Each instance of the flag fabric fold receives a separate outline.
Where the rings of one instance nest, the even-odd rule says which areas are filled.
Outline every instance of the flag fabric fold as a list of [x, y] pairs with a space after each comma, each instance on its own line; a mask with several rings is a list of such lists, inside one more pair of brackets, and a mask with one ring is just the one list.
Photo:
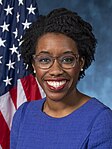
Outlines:
[[39, 14], [38, 12], [38, 8], [37, 4], [35, 0], [4, 0], [0, 0], [0, 149], [9, 149], [10, 139], [10, 133], [13, 116], [17, 109], [23, 102], [31, 100], [36, 100], [41, 98], [44, 97], [44, 93], [39, 85], [37, 81], [32, 75], [28, 73], [27, 69], [28, 67], [27, 65], [23, 63], [20, 52], [21, 39], [25, 31], [31, 24], [31, 23], [37, 19]]

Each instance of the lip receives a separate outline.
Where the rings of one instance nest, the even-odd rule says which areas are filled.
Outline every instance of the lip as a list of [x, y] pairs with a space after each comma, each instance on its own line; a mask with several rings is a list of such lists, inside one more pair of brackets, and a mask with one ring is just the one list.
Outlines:
[[60, 78], [46, 78], [45, 81], [60, 81], [67, 80], [69, 79], [62, 77], [58, 77]]
[[48, 79], [46, 80], [46, 84], [49, 89], [53, 91], [60, 91], [65, 88], [66, 85], [68, 81], [67, 79], [60, 78], [57, 78], [53, 79]]

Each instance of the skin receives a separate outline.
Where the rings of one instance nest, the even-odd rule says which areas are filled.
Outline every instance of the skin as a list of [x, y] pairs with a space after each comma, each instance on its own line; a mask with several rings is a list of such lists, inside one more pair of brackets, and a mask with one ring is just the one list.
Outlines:
[[[87, 102], [90, 98], [90, 97], [83, 94], [77, 90], [77, 85], [79, 74], [84, 65], [84, 60], [83, 58], [79, 58], [74, 68], [68, 69], [64, 69], [60, 67], [60, 66], [56, 59], [55, 61], [51, 68], [44, 70], [38, 67], [34, 61], [33, 65], [34, 69], [35, 69], [37, 78], [46, 95], [46, 101], [44, 104], [43, 108], [43, 112], [44, 112], [50, 116], [58, 118], [66, 116], [73, 112], [73, 111], [77, 109]], [[59, 56], [65, 52], [71, 52], [77, 54], [78, 54], [78, 50], [75, 41], [74, 41], [70, 38], [62, 34], [50, 33], [48, 33], [40, 37], [37, 43], [36, 50], [35, 54], [40, 54], [38, 53], [46, 52], [53, 56]], [[66, 82], [63, 88], [59, 89], [55, 89], [48, 85], [47, 81], [60, 81], [62, 80], [66, 80]]]

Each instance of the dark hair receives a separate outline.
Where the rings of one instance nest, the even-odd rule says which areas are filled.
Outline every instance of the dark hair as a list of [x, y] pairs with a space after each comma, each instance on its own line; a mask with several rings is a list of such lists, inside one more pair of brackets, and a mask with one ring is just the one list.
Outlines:
[[60, 9], [55, 9], [45, 16], [40, 15], [37, 21], [33, 23], [32, 24], [29, 29], [27, 29], [25, 34], [23, 37], [23, 42], [21, 46], [21, 53], [25, 63], [27, 63], [29, 67], [28, 66], [28, 70], [33, 74], [33, 69], [32, 65], [33, 59], [32, 55], [36, 54], [35, 53], [35, 49], [39, 38], [43, 35], [50, 32], [57, 33], [61, 33], [71, 38], [76, 42], [78, 50], [80, 56], [85, 58], [85, 63], [83, 69], [83, 71], [81, 71], [79, 76], [79, 80], [85, 76], [85, 69], [87, 69], [91, 64], [91, 63], [94, 59], [95, 50], [96, 46], [96, 40], [94, 35], [92, 32], [92, 27], [89, 23], [85, 21], [75, 12], [73, 12], [65, 8], [58, 8]]

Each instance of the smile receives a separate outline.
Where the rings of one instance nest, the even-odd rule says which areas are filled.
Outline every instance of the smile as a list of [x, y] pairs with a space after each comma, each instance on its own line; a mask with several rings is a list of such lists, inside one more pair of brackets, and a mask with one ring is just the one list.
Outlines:
[[47, 81], [47, 83], [50, 88], [50, 89], [57, 90], [64, 88], [65, 85], [67, 81], [65, 80], [61, 80], [63, 81]]

